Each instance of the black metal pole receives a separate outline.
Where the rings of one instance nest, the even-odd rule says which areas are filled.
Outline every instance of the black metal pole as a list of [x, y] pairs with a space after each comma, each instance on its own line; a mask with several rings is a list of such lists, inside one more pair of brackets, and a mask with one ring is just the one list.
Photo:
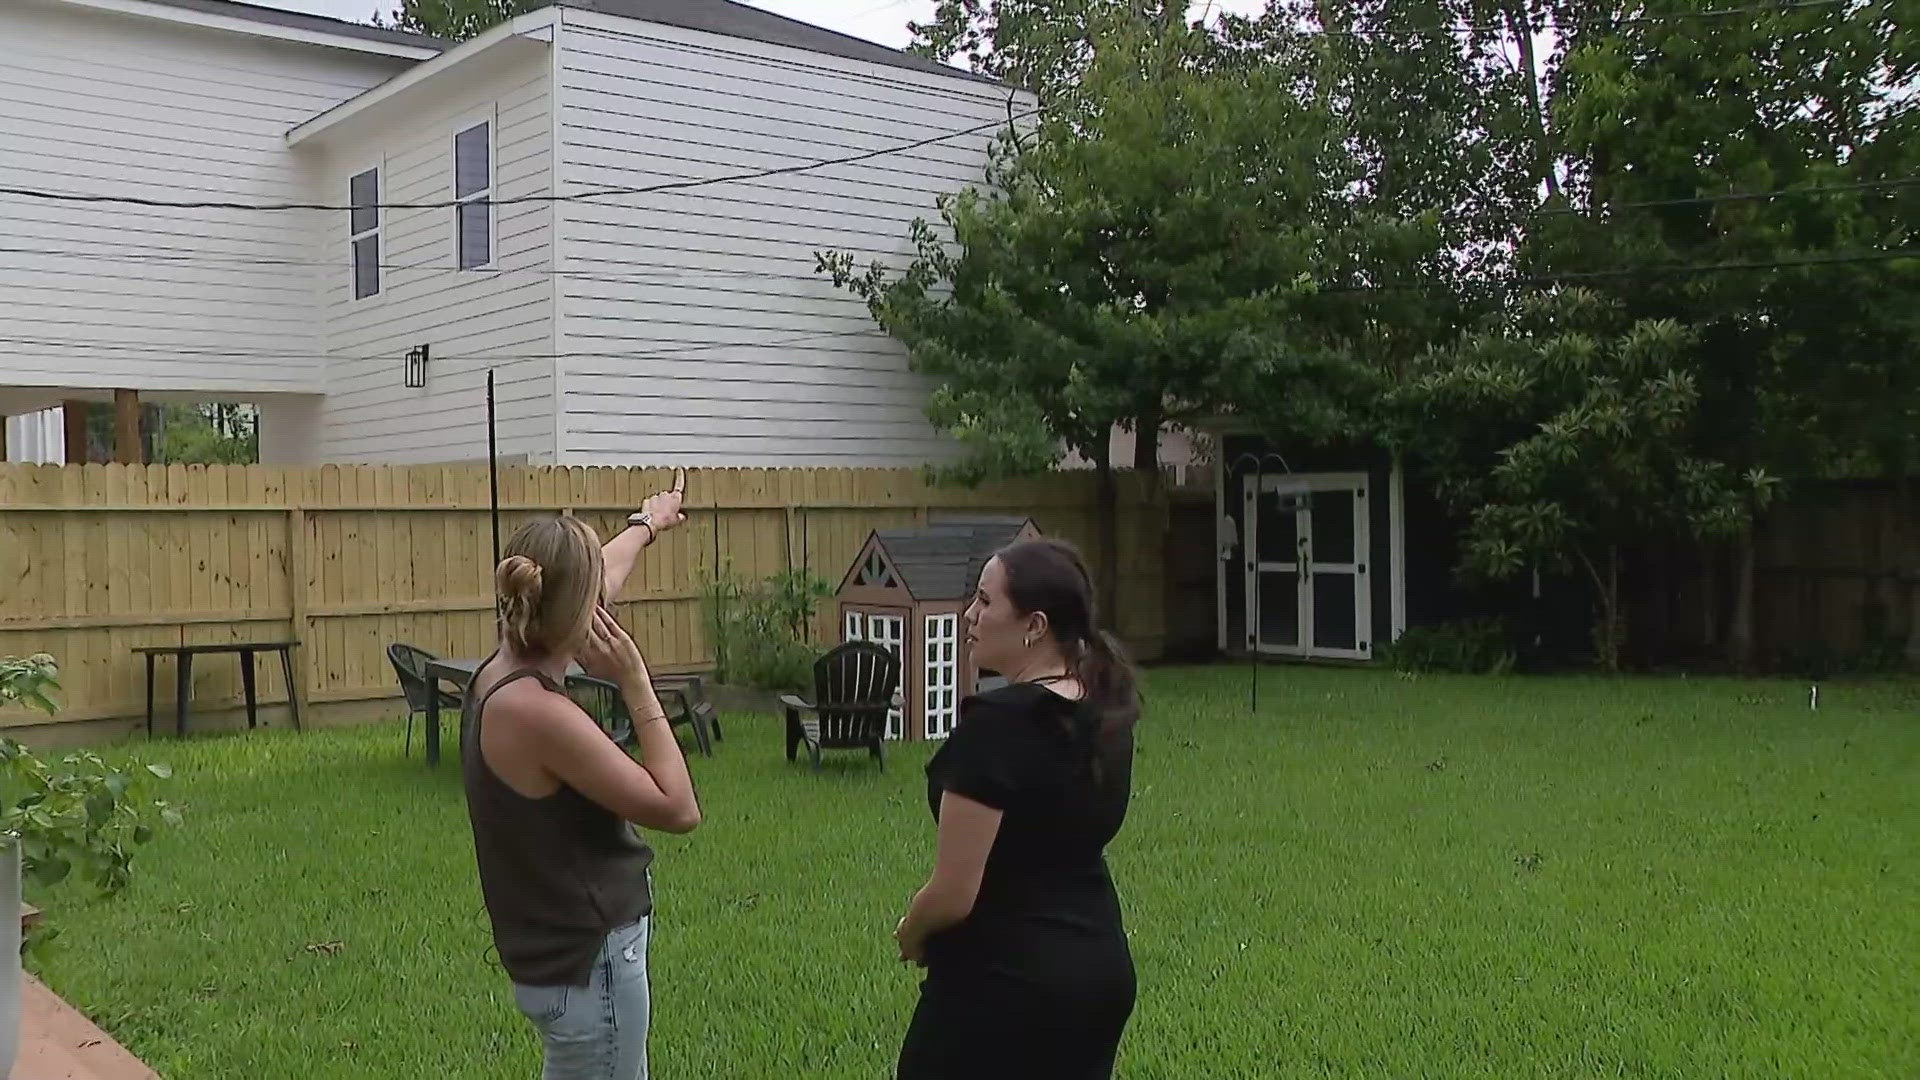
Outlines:
[[490, 503], [494, 565], [498, 566], [500, 559], [499, 489], [497, 465], [497, 437], [495, 417], [494, 373], [490, 368], [487, 375], [486, 394], [489, 458]]
[[[1268, 459], [1277, 460], [1284, 474], [1291, 475], [1291, 467], [1277, 451], [1268, 451], [1263, 455], [1244, 453], [1235, 458], [1227, 467], [1229, 474], [1235, 469], [1247, 464], [1252, 464], [1254, 483], [1254, 504], [1250, 515], [1257, 516], [1260, 497], [1264, 495], [1264, 483]], [[1248, 617], [1247, 635], [1250, 670], [1250, 713], [1257, 715], [1259, 679], [1258, 638], [1259, 606], [1255, 597], [1250, 593], [1243, 599], [1251, 610]], [[1246, 538], [1255, 525], [1250, 518], [1242, 521], [1239, 532], [1243, 558], [1247, 561], [1251, 586], [1257, 590], [1259, 578], [1257, 551], [1248, 549]]]

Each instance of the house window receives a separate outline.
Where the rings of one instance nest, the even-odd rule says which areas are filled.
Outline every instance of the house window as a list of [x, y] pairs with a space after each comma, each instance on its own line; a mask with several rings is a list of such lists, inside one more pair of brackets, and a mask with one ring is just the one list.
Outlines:
[[350, 177], [349, 185], [350, 225], [350, 247], [354, 294], [355, 299], [363, 299], [377, 294], [380, 288], [379, 193], [378, 169], [370, 169]]
[[454, 157], [457, 264], [462, 270], [486, 267], [492, 262], [492, 210], [490, 201], [492, 174], [490, 123], [482, 122], [459, 132], [456, 136]]
[[953, 614], [928, 615], [925, 620], [925, 657], [923, 686], [925, 690], [924, 728], [925, 738], [932, 739], [943, 738], [951, 732], [957, 718], [956, 690], [957, 678], [957, 616]]

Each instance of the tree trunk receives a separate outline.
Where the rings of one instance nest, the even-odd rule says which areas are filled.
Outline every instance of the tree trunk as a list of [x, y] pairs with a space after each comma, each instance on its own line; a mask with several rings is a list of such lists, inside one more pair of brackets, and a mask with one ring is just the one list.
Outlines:
[[1556, 161], [1539, 88], [1540, 74], [1538, 70], [1526, 0], [1509, 0], [1504, 6], [1505, 17], [1516, 38], [1535, 136], [1535, 165], [1539, 180], [1543, 182], [1550, 198], [1557, 198], [1560, 191], [1555, 169]]
[[1756, 566], [1755, 523], [1749, 519], [1734, 544], [1733, 605], [1726, 633], [1727, 659], [1737, 672], [1751, 672], [1754, 665], [1754, 607]]
[[1101, 610], [1101, 621], [1109, 630], [1117, 626], [1119, 560], [1118, 545], [1118, 498], [1117, 485], [1112, 466], [1110, 443], [1103, 441], [1099, 446], [1095, 459], [1097, 481], [1096, 528], [1101, 555], [1101, 565], [1098, 606]]
[[1603, 604], [1604, 632], [1604, 649], [1603, 664], [1608, 673], [1620, 672], [1625, 633], [1625, 620], [1620, 592], [1619, 573], [1620, 551], [1618, 544], [1609, 544], [1607, 578]]
[[1607, 565], [1603, 574], [1584, 550], [1577, 552], [1594, 586], [1599, 612], [1593, 628], [1592, 639], [1596, 662], [1602, 670], [1610, 674], [1619, 672], [1624, 633], [1619, 588], [1619, 548], [1617, 542], [1606, 545]]
[[1698, 606], [1702, 621], [1702, 645], [1704, 653], [1711, 654], [1720, 644], [1722, 597], [1719, 585], [1721, 553], [1716, 545], [1698, 541], [1695, 545], [1699, 562], [1699, 589]]
[[1135, 434], [1133, 468], [1137, 471], [1157, 476], [1159, 471], [1159, 441], [1161, 421], [1159, 414], [1145, 412], [1135, 421], [1134, 430]]

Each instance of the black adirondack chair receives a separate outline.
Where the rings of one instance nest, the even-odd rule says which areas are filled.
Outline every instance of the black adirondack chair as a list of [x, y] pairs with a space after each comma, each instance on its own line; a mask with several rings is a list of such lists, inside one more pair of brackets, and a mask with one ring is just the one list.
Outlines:
[[865, 749], [884, 767], [883, 745], [889, 712], [896, 707], [901, 671], [900, 660], [884, 647], [872, 643], [855, 641], [836, 646], [814, 664], [814, 694], [811, 703], [791, 695], [781, 695], [786, 717], [787, 760], [794, 761], [800, 744], [807, 745], [815, 771], [820, 770], [822, 750]]
[[407, 707], [405, 753], [410, 756], [411, 736], [415, 714], [425, 715], [429, 708], [430, 683], [425, 674], [425, 663], [438, 658], [434, 654], [410, 644], [394, 643], [387, 647], [387, 656], [398, 677]]

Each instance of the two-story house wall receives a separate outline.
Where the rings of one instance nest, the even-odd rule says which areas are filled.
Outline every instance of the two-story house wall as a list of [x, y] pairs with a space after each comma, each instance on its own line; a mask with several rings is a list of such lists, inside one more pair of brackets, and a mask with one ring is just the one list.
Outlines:
[[924, 419], [925, 385], [858, 303], [815, 272], [815, 251], [834, 249], [892, 261], [906, 255], [910, 222], [936, 216], [935, 198], [979, 182], [995, 130], [1032, 103], [999, 85], [899, 52], [722, 0], [575, 0], [530, 12], [461, 45], [222, 0], [13, 0], [1, 9], [0, 94], [0, 401], [0, 414], [137, 390], [144, 400], [247, 400], [261, 409], [263, 458], [279, 462], [472, 460], [486, 454], [484, 384], [493, 374], [500, 453], [540, 463], [892, 465], [942, 460], [954, 447]]

